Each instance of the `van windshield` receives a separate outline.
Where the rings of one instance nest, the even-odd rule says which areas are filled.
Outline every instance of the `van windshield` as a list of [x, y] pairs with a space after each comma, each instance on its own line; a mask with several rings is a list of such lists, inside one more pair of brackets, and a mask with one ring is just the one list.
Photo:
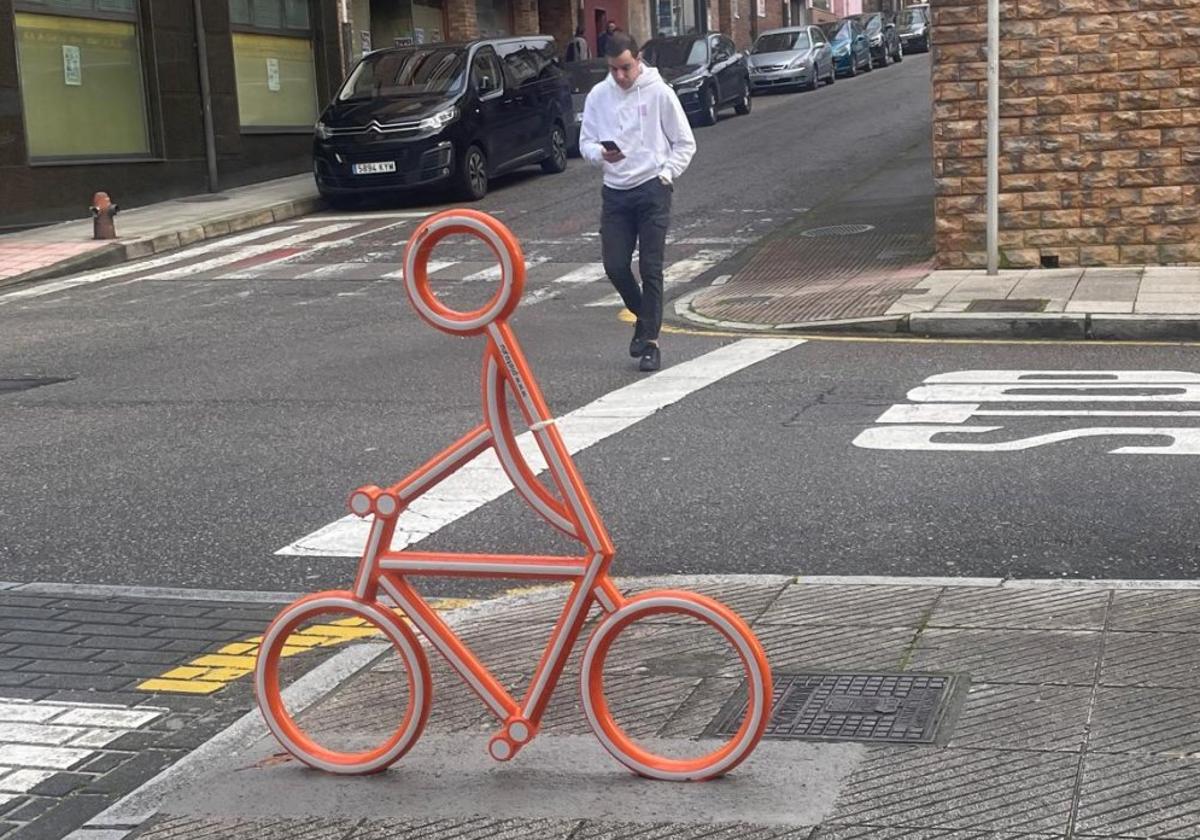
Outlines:
[[424, 96], [457, 92], [464, 85], [465, 71], [465, 49], [433, 47], [382, 51], [366, 56], [354, 70], [338, 94], [339, 101], [401, 96]]

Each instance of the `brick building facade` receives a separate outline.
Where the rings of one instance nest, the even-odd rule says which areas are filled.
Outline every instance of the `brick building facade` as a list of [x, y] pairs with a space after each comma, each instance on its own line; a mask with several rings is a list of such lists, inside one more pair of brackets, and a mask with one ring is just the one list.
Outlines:
[[[1002, 267], [1200, 262], [1200, 0], [1004, 0], [1001, 5], [1000, 246]], [[937, 257], [940, 267], [978, 266], [986, 263], [986, 0], [933, 0], [933, 129]]]

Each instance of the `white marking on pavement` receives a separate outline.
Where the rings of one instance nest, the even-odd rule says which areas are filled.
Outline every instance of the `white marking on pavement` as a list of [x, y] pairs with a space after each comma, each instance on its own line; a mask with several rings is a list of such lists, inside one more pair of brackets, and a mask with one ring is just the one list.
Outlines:
[[0, 794], [25, 794], [60, 771], [68, 770], [85, 762], [121, 736], [139, 729], [169, 713], [165, 708], [139, 706], [133, 709], [111, 705], [0, 699]]
[[27, 594], [54, 595], [64, 597], [85, 597], [190, 600], [226, 602], [278, 603], [289, 603], [304, 594], [295, 592], [140, 586], [129, 586], [52, 582], [5, 582], [0, 585], [0, 591]]
[[[458, 261], [442, 261], [430, 259], [427, 264], [426, 269], [427, 277], [431, 276], [438, 271], [452, 267], [458, 264]], [[382, 279], [390, 279], [403, 280], [403, 269], [382, 274]]]
[[257, 230], [235, 236], [215, 240], [203, 245], [183, 249], [162, 257], [123, 264], [114, 268], [90, 272], [86, 274], [11, 292], [0, 296], [0, 304], [19, 299], [39, 296], [85, 284], [90, 284], [177, 263], [195, 256], [237, 246], [244, 243], [296, 229], [295, 224]]
[[[462, 278], [462, 282], [498, 281], [500, 277], [501, 268], [497, 265], [473, 273]], [[526, 269], [547, 262], [549, 257], [538, 255], [527, 255], [525, 258]]]
[[[241, 248], [232, 253], [224, 254], [201, 262], [180, 267], [160, 273], [155, 273], [140, 279], [155, 280], [168, 280], [188, 277], [252, 257], [282, 249], [308, 245], [315, 238], [332, 235], [355, 226], [349, 223], [341, 223], [327, 225], [273, 241]], [[332, 243], [319, 243], [306, 249], [306, 253], [317, 249], [323, 245], [327, 247]], [[353, 237], [347, 237], [335, 241], [340, 244], [350, 241]]]
[[970, 370], [934, 375], [905, 395], [913, 402], [893, 405], [877, 419], [875, 427], [864, 430], [852, 442], [860, 448], [884, 450], [975, 452], [1016, 452], [1083, 438], [1104, 437], [1166, 438], [1164, 444], [1123, 446], [1108, 450], [1110, 454], [1200, 455], [1200, 426], [1085, 426], [1000, 440], [976, 441], [934, 439], [941, 435], [975, 435], [1014, 430], [1016, 426], [968, 425], [974, 417], [1040, 419], [1162, 418], [1183, 419], [1200, 417], [1200, 410], [1162, 408], [1148, 409], [1088, 408], [995, 408], [993, 404], [1118, 403], [1166, 404], [1181, 403], [1200, 404], [1200, 374], [1186, 371], [1102, 371]]
[[[697, 358], [679, 364], [610, 393], [560, 418], [557, 425], [570, 452], [576, 453], [627, 428], [699, 390], [745, 368], [805, 343], [802, 339], [747, 339], [725, 346]], [[508, 492], [513, 486], [490, 448], [415, 502], [400, 516], [391, 548], [396, 550], [415, 544], [441, 528]], [[280, 549], [277, 554], [313, 556], [360, 556], [371, 522], [350, 514]], [[517, 443], [536, 475], [547, 467], [531, 431], [518, 436]]]
[[[675, 262], [664, 270], [664, 290], [672, 287], [692, 280], [726, 259], [734, 253], [730, 250], [699, 251], [695, 256]], [[622, 306], [623, 302], [619, 294], [612, 294], [588, 304], [589, 307], [601, 307]]]

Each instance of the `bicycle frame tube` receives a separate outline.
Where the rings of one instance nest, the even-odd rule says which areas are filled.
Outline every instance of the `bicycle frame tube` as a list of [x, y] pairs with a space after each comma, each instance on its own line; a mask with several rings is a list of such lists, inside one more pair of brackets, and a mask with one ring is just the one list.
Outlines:
[[499, 720], [504, 721], [518, 715], [538, 726], [565, 664], [584, 624], [593, 600], [598, 600], [606, 610], [619, 608], [624, 601], [617, 589], [601, 571], [599, 562], [593, 562], [582, 579], [576, 581], [544, 651], [524, 698], [519, 702], [498, 682], [490, 671], [401, 574], [389, 571], [381, 574], [378, 582], [451, 666]]

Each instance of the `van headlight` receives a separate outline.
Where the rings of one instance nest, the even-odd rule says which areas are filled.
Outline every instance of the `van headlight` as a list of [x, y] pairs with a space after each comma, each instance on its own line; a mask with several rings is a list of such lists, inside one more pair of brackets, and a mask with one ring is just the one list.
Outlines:
[[421, 130], [437, 130], [442, 128], [454, 120], [458, 115], [458, 111], [456, 107], [450, 107], [422, 120], [419, 126]]
[[316, 137], [321, 140], [330, 140], [333, 136], [333, 131], [322, 121], [318, 121], [314, 127]]

